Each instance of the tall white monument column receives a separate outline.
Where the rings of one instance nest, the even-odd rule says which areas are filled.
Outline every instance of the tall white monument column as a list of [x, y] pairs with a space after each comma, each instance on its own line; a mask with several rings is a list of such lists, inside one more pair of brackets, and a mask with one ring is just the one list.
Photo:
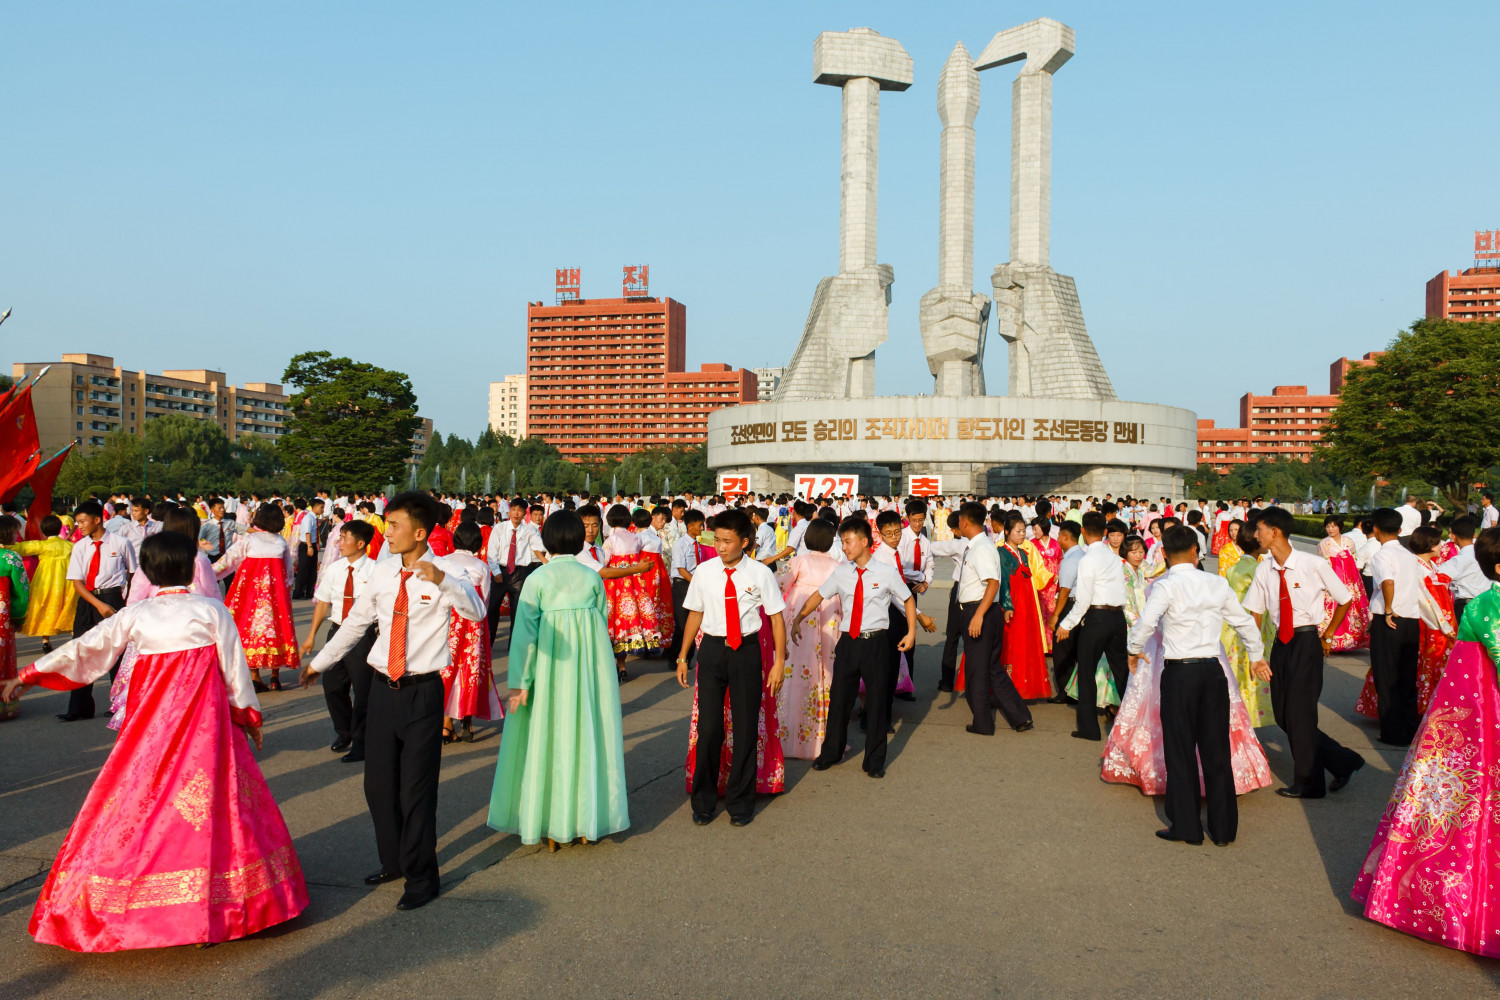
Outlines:
[[1013, 86], [1010, 243], [1011, 261], [996, 268], [992, 274], [997, 331], [1009, 343], [1009, 394], [1114, 400], [1116, 396], [1085, 327], [1074, 279], [1054, 272], [1049, 263], [1052, 75], [1074, 55], [1074, 31], [1045, 17], [996, 34], [975, 63], [977, 72], [1016, 62], [1023, 62]]
[[843, 32], [823, 32], [814, 42], [814, 82], [843, 88], [842, 117], [840, 252], [840, 274], [819, 281], [803, 334], [775, 396], [776, 400], [843, 398], [873, 396], [875, 388], [874, 352], [888, 336], [888, 310], [894, 269], [877, 262], [879, 100], [880, 90], [905, 90], [913, 83], [912, 59], [899, 43], [865, 27]]

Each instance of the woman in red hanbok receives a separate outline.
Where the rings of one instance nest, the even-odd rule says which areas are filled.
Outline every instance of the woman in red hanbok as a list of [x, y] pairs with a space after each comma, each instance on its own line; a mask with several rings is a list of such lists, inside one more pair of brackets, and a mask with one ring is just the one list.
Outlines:
[[[1331, 637], [1330, 649], [1338, 653], [1367, 647], [1369, 643], [1369, 630], [1371, 623], [1368, 598], [1360, 571], [1355, 561], [1352, 542], [1342, 534], [1343, 521], [1339, 515], [1331, 515], [1325, 518], [1326, 537], [1319, 542], [1318, 554], [1328, 560], [1337, 575], [1350, 591], [1353, 596], [1351, 605], [1338, 631]], [[1330, 621], [1337, 605], [1325, 591], [1323, 625]]]
[[[472, 719], [498, 720], [504, 718], [504, 712], [493, 676], [491, 647], [487, 618], [472, 622], [452, 610], [448, 634], [450, 665], [443, 673], [445, 692], [444, 742], [457, 740], [456, 721], [462, 720], [464, 741], [473, 742]], [[482, 551], [482, 536], [477, 524], [466, 522], [460, 524], [453, 536], [455, 551], [449, 558], [456, 573], [473, 585], [486, 607], [492, 583], [487, 563], [477, 554]]]
[[[774, 662], [774, 641], [768, 615], [761, 610], [761, 628], [757, 631], [763, 676], [761, 711], [757, 721], [756, 779], [755, 788], [758, 794], [775, 794], [785, 790], [785, 762], [779, 734], [780, 725], [777, 714], [778, 700], [768, 689], [769, 672]], [[717, 783], [719, 795], [725, 794], [735, 736], [732, 726], [727, 690], [725, 700], [719, 709], [723, 713], [725, 738], [721, 754]], [[694, 696], [690, 722], [689, 744], [686, 765], [686, 790], [691, 795], [695, 770], [699, 712], [697, 674], [695, 669]], [[700, 646], [704, 633], [700, 632], [697, 642]]]
[[[1417, 679], [1418, 716], [1425, 715], [1440, 680], [1453, 644], [1457, 624], [1449, 577], [1438, 571], [1433, 561], [1437, 551], [1439, 536], [1438, 529], [1423, 525], [1413, 531], [1410, 544], [1424, 570], [1422, 589], [1418, 596], [1419, 626], [1419, 655]], [[1378, 719], [1378, 702], [1371, 668], [1368, 672], [1355, 707], [1356, 713], [1372, 719]]]
[[632, 523], [642, 548], [640, 557], [652, 563], [645, 584], [655, 590], [655, 605], [657, 616], [656, 630], [663, 638], [665, 644], [670, 645], [675, 628], [674, 608], [669, 571], [663, 556], [663, 541], [661, 536], [652, 526], [652, 515], [644, 508], [637, 508], [632, 515]]
[[5, 699], [15, 698], [20, 686], [39, 684], [53, 690], [72, 690], [105, 675], [131, 641], [139, 650], [124, 725], [65, 840], [38, 899], [28, 929], [37, 941], [78, 951], [97, 952], [219, 942], [243, 937], [298, 916], [308, 904], [308, 895], [290, 835], [250, 748], [261, 746], [261, 717], [235, 623], [222, 603], [188, 593], [196, 549], [191, 539], [165, 532], [145, 539], [140, 558], [148, 576], [161, 589], [155, 598], [125, 608], [69, 644], [35, 662], [3, 689]]
[[[626, 655], [665, 647], [670, 642], [670, 630], [662, 636], [662, 617], [655, 577], [653, 572], [635, 572], [604, 580], [608, 612], [608, 627], [617, 662], [617, 670], [622, 672]], [[607, 512], [606, 521], [611, 530], [602, 548], [606, 557], [605, 568], [635, 567], [646, 561], [641, 541], [630, 529], [630, 514], [623, 504], [616, 504]], [[669, 609], [666, 620], [672, 620]]]
[[284, 514], [276, 504], [266, 503], [254, 512], [251, 531], [237, 538], [226, 553], [213, 565], [218, 580], [234, 574], [225, 602], [238, 627], [256, 690], [267, 690], [260, 677], [261, 669], [269, 668], [271, 672], [270, 690], [281, 690], [278, 672], [281, 667], [296, 669], [300, 666], [299, 646], [291, 615], [291, 591], [294, 580], [295, 556], [280, 533], [284, 525]]
[[1051, 642], [1043, 623], [1033, 568], [1027, 554], [1021, 548], [1026, 530], [1024, 517], [1018, 512], [1010, 512], [1004, 523], [1004, 541], [1000, 544], [1002, 572], [1008, 572], [1009, 588], [1014, 610], [1013, 618], [1006, 626], [1000, 653], [1003, 665], [1023, 700], [1050, 698], [1052, 692], [1046, 657]]

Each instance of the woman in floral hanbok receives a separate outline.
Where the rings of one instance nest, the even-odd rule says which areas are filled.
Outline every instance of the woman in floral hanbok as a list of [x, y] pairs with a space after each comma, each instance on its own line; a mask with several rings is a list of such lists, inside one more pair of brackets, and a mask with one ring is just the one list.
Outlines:
[[1243, 522], [1237, 519], [1227, 522], [1227, 529], [1223, 543], [1218, 549], [1217, 573], [1222, 577], [1227, 577], [1228, 573], [1238, 562], [1243, 552], [1243, 546], [1239, 543], [1244, 527]]
[[[604, 580], [608, 606], [608, 627], [616, 657], [618, 673], [623, 674], [626, 655], [665, 647], [670, 640], [670, 633], [665, 638], [660, 631], [662, 619], [654, 573], [633, 573]], [[614, 504], [604, 516], [610, 531], [602, 547], [605, 568], [625, 568], [647, 563], [639, 537], [631, 531], [630, 510], [622, 504]]]
[[1014, 611], [1011, 620], [1006, 624], [1001, 653], [1002, 664], [1023, 700], [1045, 699], [1052, 695], [1050, 675], [1045, 658], [1051, 644], [1049, 631], [1044, 627], [1035, 572], [1039, 569], [1045, 572], [1037, 554], [1035, 567], [1022, 549], [1026, 527], [1024, 516], [1014, 510], [1006, 516], [1000, 546], [1001, 572], [1007, 574]]
[[1497, 684], [1497, 666], [1500, 662], [1500, 581], [1500, 530], [1482, 531], [1475, 545], [1477, 561], [1492, 587], [1467, 604], [1449, 658], [1403, 766], [1351, 895], [1369, 919], [1438, 944], [1500, 959], [1500, 855], [1495, 850], [1496, 830], [1500, 830], [1500, 688]]
[[[1441, 536], [1438, 529], [1424, 525], [1413, 530], [1409, 541], [1410, 547], [1423, 567], [1422, 589], [1418, 596], [1419, 628], [1419, 654], [1417, 680], [1418, 716], [1426, 712], [1447, 662], [1456, 629], [1456, 619], [1449, 577], [1438, 570], [1434, 562]], [[1378, 720], [1378, 701], [1371, 668], [1368, 672], [1355, 706], [1356, 714]]]
[[[1051, 522], [1046, 516], [1039, 516], [1033, 519], [1029, 532], [1030, 536], [1023, 546], [1036, 553], [1045, 572], [1035, 578], [1045, 581], [1038, 591], [1038, 597], [1041, 607], [1043, 622], [1050, 621], [1057, 608], [1058, 584], [1062, 554], [1060, 543], [1051, 536]], [[1050, 652], [1050, 634], [1048, 638]]]
[[[1330, 638], [1330, 649], [1335, 652], [1346, 652], [1368, 646], [1370, 622], [1369, 601], [1358, 566], [1355, 561], [1353, 543], [1342, 534], [1343, 523], [1340, 515], [1331, 515], [1325, 518], [1326, 537], [1320, 541], [1318, 548], [1319, 555], [1328, 560], [1338, 577], [1349, 589], [1353, 597], [1351, 605], [1338, 631]], [[1325, 593], [1323, 626], [1330, 622], [1337, 605]]]
[[[459, 738], [473, 743], [472, 719], [495, 720], [504, 719], [504, 712], [492, 673], [492, 655], [487, 618], [472, 622], [452, 610], [448, 634], [450, 666], [443, 674], [445, 690], [445, 707], [444, 742], [453, 742]], [[454, 571], [473, 586], [487, 607], [492, 582], [488, 567], [479, 553], [483, 551], [483, 536], [476, 522], [460, 522], [452, 537], [455, 550], [448, 558], [455, 567]], [[464, 732], [461, 738], [456, 727], [461, 719]]]
[[[793, 631], [786, 649], [784, 682], [777, 696], [780, 741], [784, 756], [812, 760], [819, 755], [825, 733], [835, 646], [839, 638], [840, 602], [837, 597], [822, 602], [807, 626]], [[783, 594], [787, 608], [800, 608], [839, 564], [829, 553], [835, 540], [834, 527], [824, 519], [814, 519], [808, 526], [803, 539], [806, 552], [791, 559]]]
[[291, 593], [294, 581], [295, 556], [281, 533], [285, 525], [285, 514], [276, 503], [264, 503], [254, 512], [251, 531], [237, 537], [229, 549], [213, 566], [218, 580], [234, 575], [225, 601], [238, 627], [256, 691], [268, 689], [261, 681], [260, 670], [269, 667], [271, 674], [269, 690], [281, 690], [278, 672], [281, 667], [296, 668], [300, 666], [299, 646], [291, 615]]
[[[1221, 633], [1221, 642], [1252, 726], [1256, 728], [1272, 724], [1274, 720], [1268, 682], [1258, 679], [1251, 673], [1249, 654], [1237, 632], [1226, 622]], [[1236, 564], [1224, 575], [1236, 598], [1242, 603], [1253, 579], [1257, 567], [1260, 548], [1253, 532], [1245, 531], [1237, 543], [1244, 549]], [[1262, 623], [1263, 641], [1270, 634]], [[1268, 614], [1264, 622], [1271, 621]]]

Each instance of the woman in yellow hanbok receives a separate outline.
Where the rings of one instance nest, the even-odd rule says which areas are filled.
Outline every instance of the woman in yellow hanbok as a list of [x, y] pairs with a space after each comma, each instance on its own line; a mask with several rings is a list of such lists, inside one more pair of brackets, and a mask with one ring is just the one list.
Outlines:
[[1244, 533], [1244, 526], [1242, 520], [1234, 519], [1227, 523], [1227, 535], [1218, 552], [1217, 574], [1223, 577], [1228, 577], [1229, 572], [1237, 565], [1244, 551], [1239, 543], [1240, 536]]
[[24, 557], [37, 557], [39, 561], [30, 585], [31, 596], [21, 634], [43, 637], [43, 651], [51, 652], [50, 635], [71, 632], [78, 595], [66, 575], [73, 543], [62, 537], [63, 525], [59, 517], [50, 514], [41, 521], [40, 527], [45, 537], [38, 541], [22, 541], [7, 547]]
[[[1221, 642], [1253, 727], [1267, 726], [1274, 722], [1268, 682], [1258, 680], [1250, 671], [1250, 657], [1244, 645], [1232, 627], [1225, 623], [1221, 636]], [[1241, 531], [1239, 540], [1226, 543], [1220, 554], [1221, 566], [1224, 552], [1233, 547], [1243, 549], [1235, 565], [1222, 572], [1237, 599], [1243, 602], [1259, 563], [1259, 546], [1253, 532]], [[1264, 615], [1262, 625], [1262, 638], [1268, 643], [1274, 640], [1275, 628], [1270, 615]]]

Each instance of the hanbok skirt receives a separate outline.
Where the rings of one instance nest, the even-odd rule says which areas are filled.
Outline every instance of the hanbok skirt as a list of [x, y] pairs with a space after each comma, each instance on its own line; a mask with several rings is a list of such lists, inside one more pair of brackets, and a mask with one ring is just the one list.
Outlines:
[[[309, 900], [293, 842], [240, 726], [259, 719], [230, 706], [214, 646], [144, 656], [137, 659], [124, 726], [65, 840], [38, 899], [28, 928], [37, 941], [78, 951], [97, 952], [217, 942], [243, 937], [299, 915]], [[58, 679], [58, 690], [74, 686]]]
[[504, 711], [493, 676], [491, 644], [487, 619], [471, 622], [454, 611], [450, 611], [448, 642], [451, 665], [442, 673], [445, 690], [445, 716], [454, 719], [473, 718], [491, 720], [504, 719]]
[[[1159, 637], [1154, 636], [1146, 642], [1141, 661], [1130, 678], [1102, 756], [1101, 778], [1106, 782], [1136, 785], [1144, 795], [1165, 795], [1167, 779], [1160, 715], [1160, 681], [1164, 663]], [[1221, 654], [1220, 660], [1228, 685], [1230, 704], [1230, 737], [1231, 763], [1237, 795], [1241, 795], [1272, 784], [1273, 779], [1266, 756], [1256, 736], [1233, 673]]]
[[1006, 625], [1000, 652], [1003, 664], [1023, 701], [1049, 698], [1053, 694], [1046, 658], [1047, 642], [1041, 617], [1039, 601], [1029, 572], [1018, 570], [1011, 575], [1010, 584], [1014, 610], [1011, 622]]
[[0, 578], [0, 682], [15, 679], [18, 675], [16, 637], [11, 618], [11, 606], [12, 598], [10, 577]]
[[1500, 957], [1500, 857], [1495, 850], [1495, 830], [1500, 828], [1500, 705], [1495, 665], [1477, 641], [1456, 642], [1424, 719], [1411, 746], [1351, 895], [1369, 919], [1435, 943], [1485, 956]]
[[[777, 699], [763, 686], [760, 713], [757, 722], [756, 780], [755, 791], [760, 794], [781, 793], [785, 787], [785, 767], [782, 746], [778, 735], [780, 727], [777, 718]], [[722, 749], [717, 780], [718, 791], [722, 795], [726, 788], [735, 736], [727, 693], [720, 709], [723, 714], [725, 738]], [[695, 671], [694, 695], [690, 723], [689, 744], [686, 762], [686, 792], [691, 795], [696, 763], [696, 747], [698, 738], [699, 702]], [[761, 609], [761, 627], [757, 633], [762, 664], [763, 684], [767, 681], [766, 673], [774, 662], [774, 643], [767, 614]]]
[[[671, 627], [663, 634], [663, 608], [655, 568], [648, 571], [603, 581], [607, 600], [607, 626], [613, 649], [616, 654], [639, 653], [665, 647], [670, 643]], [[629, 555], [622, 554], [611, 557], [606, 567], [628, 566], [642, 561], [646, 553]], [[672, 605], [668, 587], [664, 621], [673, 622]]]
[[44, 558], [40, 562], [36, 573], [31, 580], [30, 601], [22, 631], [25, 635], [47, 637], [72, 631], [78, 595], [66, 575], [68, 561], [64, 558]]
[[236, 572], [225, 601], [239, 630], [249, 666], [253, 669], [300, 667], [299, 647], [292, 621], [290, 590], [286, 582], [283, 562], [279, 559], [257, 557], [245, 559]]
[[[1346, 551], [1340, 551], [1329, 561], [1336, 574], [1354, 596], [1343, 623], [1330, 639], [1330, 650], [1336, 652], [1344, 652], [1367, 647], [1369, 643], [1369, 631], [1371, 624], [1368, 599], [1359, 570], [1351, 554]], [[1325, 592], [1324, 603], [1323, 628], [1330, 622], [1337, 605]]]
[[839, 606], [837, 601], [825, 601], [801, 628], [799, 642], [788, 642], [786, 659], [787, 675], [777, 697], [779, 723], [777, 733], [785, 757], [814, 760], [821, 751], [826, 729], [835, 648], [839, 634]]

